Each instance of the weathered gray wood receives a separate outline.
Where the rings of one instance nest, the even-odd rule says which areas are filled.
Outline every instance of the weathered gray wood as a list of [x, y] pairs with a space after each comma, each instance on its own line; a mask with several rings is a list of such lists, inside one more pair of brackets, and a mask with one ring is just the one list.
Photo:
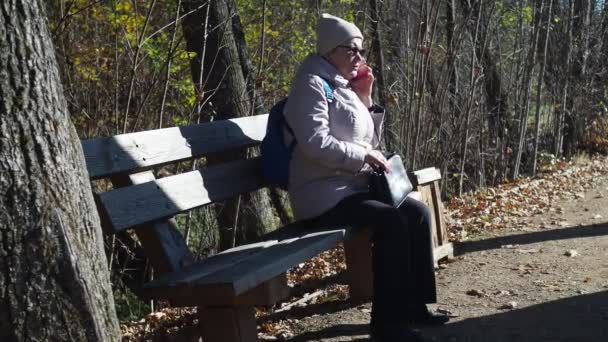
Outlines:
[[226, 268], [207, 277], [196, 282], [197, 285], [202, 284], [210, 284], [227, 282], [232, 281], [234, 294], [238, 295], [254, 287], [264, 281], [272, 278], [290, 268], [322, 252], [335, 246], [337, 242], [342, 241], [344, 237], [344, 230], [336, 230], [310, 234], [294, 240], [285, 240], [273, 245], [237, 264], [230, 268]]
[[257, 328], [253, 306], [237, 306], [235, 307], [199, 307], [199, 319], [202, 329], [204, 342], [257, 342]]
[[430, 187], [431, 195], [433, 206], [433, 214], [435, 218], [435, 228], [437, 236], [437, 241], [438, 245], [442, 245], [448, 242], [447, 230], [444, 218], [443, 211], [443, 204], [441, 199], [441, 195], [439, 185], [437, 180], [429, 185]]
[[370, 300], [373, 295], [372, 261], [371, 244], [371, 233], [369, 229], [365, 229], [352, 234], [352, 238], [344, 241], [344, 248], [347, 266], [347, 273], [349, 288], [349, 292], [350, 298], [356, 301]]
[[228, 250], [216, 255], [206, 258], [172, 273], [161, 275], [151, 282], [146, 284], [145, 288], [150, 289], [156, 287], [176, 287], [182, 285], [187, 285], [196, 281], [210, 274], [232, 266], [277, 243], [277, 241], [266, 241], [264, 242], [240, 246], [232, 250]]
[[454, 257], [453, 250], [453, 244], [451, 243], [446, 243], [442, 245], [435, 248], [434, 249], [434, 260], [436, 263], [440, 260], [444, 259], [445, 258], [450, 259]]
[[118, 135], [113, 137], [88, 139], [81, 142], [90, 178], [97, 179], [121, 173], [133, 173], [150, 167], [199, 157], [210, 153], [251, 146], [259, 144], [265, 135], [267, 119], [267, 114], [180, 127], [176, 127]]
[[431, 191], [430, 186], [428, 185], [419, 185], [417, 191], [421, 193], [422, 200], [428, 207], [430, 211], [431, 225], [431, 233], [433, 245], [434, 248], [439, 246], [438, 232], [437, 226], [438, 222], [436, 214], [435, 205]]
[[[164, 220], [155, 221], [145, 225], [136, 227], [135, 231], [146, 256], [154, 269], [156, 275], [177, 270], [193, 262], [194, 258], [190, 252], [186, 243], [177, 227], [177, 222], [172, 218], [168, 218]], [[110, 178], [115, 188], [121, 188], [153, 181], [156, 179], [152, 171], [145, 171], [125, 176], [119, 175]]]
[[[160, 290], [168, 295], [168, 299], [172, 296], [179, 296], [181, 292], [190, 290], [195, 292], [216, 291], [217, 295], [238, 296], [266, 281], [276, 277], [290, 268], [336, 245], [336, 243], [344, 239], [345, 233], [343, 229], [308, 234], [300, 238], [291, 239], [268, 245], [253, 253], [244, 257], [238, 253], [227, 254], [228, 258], [233, 254], [239, 261], [226, 267], [226, 262], [214, 272], [208, 272], [203, 266], [198, 277], [193, 274], [179, 273], [179, 278], [171, 279], [169, 275], [146, 284], [144, 288], [152, 293], [156, 293]], [[221, 254], [207, 260], [223, 256]]]
[[159, 298], [168, 298], [172, 306], [178, 307], [205, 306], [241, 306], [245, 305], [258, 306], [271, 306], [278, 302], [287, 298], [291, 295], [291, 289], [287, 284], [286, 273], [281, 273], [280, 275], [255, 287], [238, 296], [233, 296], [230, 291], [226, 291], [226, 286], [219, 286], [212, 288], [206, 288], [202, 291], [196, 287], [180, 287], [178, 291], [174, 289], [164, 290], [147, 290], [148, 299]]
[[168, 177], [133, 186], [113, 190], [99, 195], [101, 201], [115, 230], [118, 231], [155, 220], [173, 216], [179, 213], [201, 206], [233, 197], [237, 195], [259, 189], [264, 185], [260, 171], [259, 158], [234, 162]]
[[411, 172], [408, 173], [412, 182], [415, 187], [420, 185], [424, 185], [437, 180], [441, 180], [441, 175], [439, 169], [433, 167], [431, 168], [427, 168]]

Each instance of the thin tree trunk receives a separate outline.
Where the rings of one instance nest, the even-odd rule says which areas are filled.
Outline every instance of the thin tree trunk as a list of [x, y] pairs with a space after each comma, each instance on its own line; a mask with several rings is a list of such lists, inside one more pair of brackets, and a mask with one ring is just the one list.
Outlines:
[[533, 160], [532, 175], [536, 177], [537, 165], [537, 160], [539, 140], [540, 130], [540, 122], [541, 118], [540, 113], [542, 96], [541, 96], [546, 64], [551, 21], [552, 15], [552, 10], [553, 0], [549, 0], [549, 5], [547, 17], [546, 28], [544, 43], [543, 54], [543, 58], [541, 64], [541, 69], [539, 73], [537, 87], [536, 102], [535, 123], [534, 146]]
[[435, 1], [431, 0], [426, 0], [421, 3], [421, 16], [423, 16], [420, 21], [417, 45], [421, 56], [419, 60], [420, 64], [418, 68], [416, 81], [413, 88], [414, 92], [412, 99], [416, 98], [415, 109], [414, 124], [413, 128], [414, 132], [411, 145], [412, 148], [411, 159], [408, 159], [413, 169], [417, 168], [418, 158], [418, 154], [422, 154], [419, 150], [423, 110], [425, 106], [425, 95], [428, 72], [429, 72], [431, 58], [430, 58], [433, 39], [433, 33], [435, 30], [438, 14]]
[[456, 0], [448, 0], [446, 4], [446, 36], [448, 52], [447, 53], [449, 75], [449, 84], [450, 104], [451, 102], [450, 108], [454, 108], [453, 102], [458, 93], [458, 77], [456, 65], [457, 58], [456, 47], [456, 43], [454, 38], [456, 23]]
[[156, 2], [156, 0], [153, 0], [148, 9], [146, 16], [145, 22], [139, 37], [137, 45], [135, 49], [134, 57], [132, 62], [131, 69], [130, 82], [125, 112], [123, 120], [123, 127], [122, 134], [127, 133], [128, 127], [128, 122], [130, 105], [134, 94], [135, 78], [136, 80], [137, 69], [139, 62], [139, 58], [142, 46], [151, 15]]
[[[382, 105], [386, 106], [387, 103], [385, 73], [384, 46], [381, 28], [381, 17], [378, 2], [377, 0], [370, 0], [371, 18], [373, 35], [372, 44], [372, 49], [374, 53], [374, 64], [375, 62], [374, 74], [377, 83], [376, 87], [379, 101]], [[389, 112], [385, 118], [384, 126], [386, 147], [389, 151], [393, 151], [395, 147], [395, 140], [393, 128], [393, 117], [394, 113]]]
[[0, 51], [0, 127], [2, 131], [0, 145], [0, 187], [4, 193], [0, 198], [0, 314], [0, 341], [119, 341], [120, 337], [106, 260], [103, 250], [101, 229], [78, 137], [69, 117], [42, 1], [5, 0], [0, 7], [0, 35], [3, 41]]
[[558, 116], [556, 122], [556, 129], [554, 150], [554, 154], [558, 157], [563, 153], [564, 133], [565, 120], [568, 114], [568, 102], [570, 81], [573, 44], [574, 43], [573, 34], [574, 6], [574, 0], [570, 0], [569, 3], [568, 18], [567, 31], [568, 37], [566, 45], [566, 61], [562, 71], [563, 79], [563, 88], [561, 96], [561, 109], [558, 113]]
[[564, 151], [567, 156], [572, 156], [576, 151], [584, 132], [585, 119], [585, 115], [580, 115], [579, 110], [582, 112], [588, 110], [585, 106], [584, 96], [589, 90], [587, 83], [588, 65], [587, 66], [590, 53], [589, 43], [591, 16], [593, 8], [591, 0], [578, 0], [574, 2], [573, 29], [575, 46], [578, 47], [576, 58], [577, 63], [572, 65], [571, 72], [571, 82], [577, 82], [572, 84], [570, 92], [574, 93], [570, 97], [572, 105], [571, 110], [566, 112], [564, 133]]
[[173, 58], [174, 52], [174, 48], [176, 37], [181, 8], [181, 0], [178, 0], [176, 5], [175, 24], [173, 27], [172, 37], [170, 43], [167, 55], [167, 67], [165, 81], [163, 89], [163, 94], [160, 109], [158, 123], [158, 128], [163, 128], [163, 115], [166, 98], [171, 72], [171, 66]]
[[544, 11], [545, 0], [540, 0], [540, 7], [535, 6], [535, 24], [533, 30], [532, 41], [532, 45], [529, 50], [528, 57], [526, 62], [524, 88], [524, 95], [523, 105], [519, 117], [519, 129], [518, 142], [516, 148], [515, 162], [514, 162], [512, 178], [516, 179], [519, 175], [522, 154], [525, 147], [525, 140], [527, 129], [527, 125], [531, 88], [532, 73], [537, 61], [537, 55], [539, 34], [542, 15]]
[[[464, 134], [461, 143], [461, 151], [459, 186], [459, 196], [463, 194], [465, 167], [468, 143], [470, 114], [472, 109], [473, 102], [473, 97], [475, 92], [476, 84], [475, 65], [477, 61], [475, 49], [473, 49], [471, 53], [470, 72], [470, 88], [467, 107], [465, 113], [464, 126]], [[477, 43], [483, 7], [483, 0], [479, 0], [479, 6], [476, 17], [476, 23], [472, 41], [471, 43], [474, 47]]]

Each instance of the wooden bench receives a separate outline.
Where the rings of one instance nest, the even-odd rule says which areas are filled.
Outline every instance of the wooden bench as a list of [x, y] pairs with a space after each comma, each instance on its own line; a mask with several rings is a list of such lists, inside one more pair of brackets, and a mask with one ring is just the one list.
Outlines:
[[[91, 180], [109, 179], [114, 189], [94, 194], [104, 231], [107, 235], [133, 229], [155, 273], [155, 279], [143, 285], [138, 294], [145, 298], [168, 300], [173, 306], [198, 306], [203, 337], [206, 342], [232, 342], [257, 341], [257, 336], [254, 306], [269, 306], [290, 296], [290, 291], [285, 271], [344, 241], [351, 298], [370, 299], [372, 292], [370, 234], [364, 231], [353, 235], [348, 227], [318, 227], [314, 230], [304, 229], [297, 223], [291, 224], [264, 237], [261, 241], [230, 249], [203, 260], [195, 261], [177, 227], [174, 216], [192, 209], [228, 199], [262, 188], [265, 184], [261, 176], [259, 158], [236, 161], [157, 179], [152, 170], [164, 165], [191, 160], [227, 150], [242, 149], [259, 145], [265, 133], [267, 114], [183, 127], [177, 127], [85, 140], [82, 144]], [[413, 172], [411, 178], [421, 197], [432, 209], [434, 224], [435, 260], [452, 254], [443, 222], [439, 187], [440, 173], [432, 168]]]

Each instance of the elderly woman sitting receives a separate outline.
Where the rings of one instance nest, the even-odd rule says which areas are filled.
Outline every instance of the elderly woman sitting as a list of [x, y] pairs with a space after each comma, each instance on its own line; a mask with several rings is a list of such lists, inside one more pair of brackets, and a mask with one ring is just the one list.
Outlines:
[[[288, 124], [294, 132], [295, 146], [290, 164], [289, 193], [295, 215], [298, 220], [312, 220], [317, 223], [333, 225], [347, 224], [356, 228], [371, 227], [373, 237], [373, 276], [374, 288], [371, 319], [371, 335], [380, 341], [421, 341], [421, 337], [408, 327], [410, 323], [443, 324], [449, 317], [430, 312], [425, 304], [436, 302], [436, 297], [429, 210], [422, 202], [409, 198], [397, 209], [373, 198], [369, 190], [369, 176], [372, 168], [388, 171], [387, 161], [378, 148], [384, 114], [384, 110], [372, 102], [373, 72], [364, 59], [363, 35], [354, 24], [324, 13], [317, 24], [317, 53], [307, 57], [300, 67], [291, 89], [284, 113]], [[333, 96], [327, 96], [327, 84]], [[355, 78], [359, 74], [364, 76]]]

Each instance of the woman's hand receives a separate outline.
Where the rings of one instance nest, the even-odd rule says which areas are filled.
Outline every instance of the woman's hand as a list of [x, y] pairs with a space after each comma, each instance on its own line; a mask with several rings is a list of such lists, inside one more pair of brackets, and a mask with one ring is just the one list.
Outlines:
[[390, 167], [386, 158], [380, 151], [376, 150], [370, 150], [365, 157], [364, 161], [368, 164], [375, 170], [384, 171], [388, 173], [390, 172]]
[[372, 68], [366, 64], [362, 64], [359, 70], [357, 75], [363, 74], [363, 76], [354, 78], [350, 81], [352, 88], [357, 95], [360, 99], [367, 107], [371, 107], [373, 103], [372, 98], [372, 93], [373, 83], [375, 78], [372, 72]]

